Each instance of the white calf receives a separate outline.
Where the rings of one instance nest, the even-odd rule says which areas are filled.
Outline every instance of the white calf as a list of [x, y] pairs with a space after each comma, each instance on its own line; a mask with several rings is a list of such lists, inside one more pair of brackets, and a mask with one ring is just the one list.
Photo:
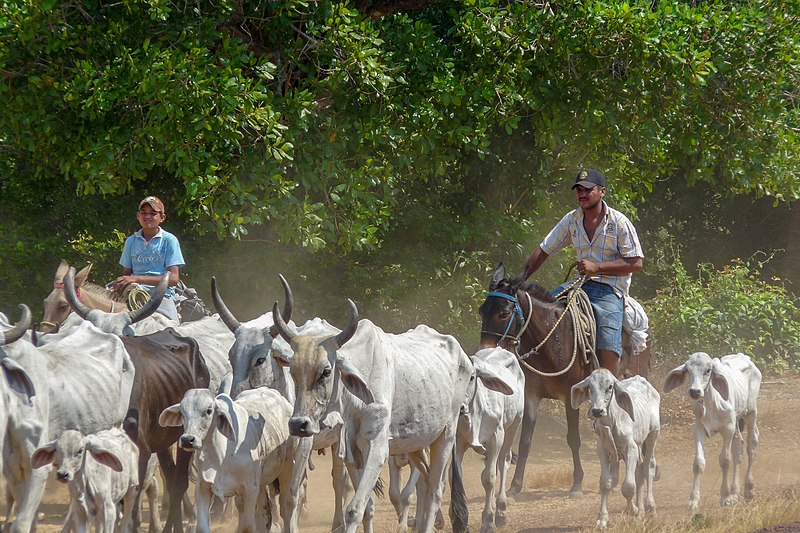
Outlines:
[[119, 531], [126, 531], [131, 519], [134, 501], [138, 487], [138, 449], [121, 428], [114, 428], [86, 436], [75, 430], [67, 430], [57, 439], [37, 449], [31, 460], [33, 467], [38, 468], [53, 462], [57, 469], [57, 480], [68, 484], [70, 495], [70, 513], [74, 531], [87, 531], [88, 523], [95, 522], [97, 532], [114, 533], [117, 519], [117, 503], [122, 502], [123, 516]]
[[198, 473], [198, 532], [208, 531], [208, 514], [211, 502], [211, 494], [224, 498], [236, 495], [241, 497], [240, 515], [237, 533], [257, 533], [265, 530], [263, 517], [256, 518], [256, 510], [268, 505], [266, 499], [268, 486], [277, 479], [280, 486], [280, 510], [284, 532], [298, 532], [297, 496], [303, 479], [295, 470], [305, 471], [305, 458], [310, 450], [311, 440], [289, 436], [288, 424], [292, 409], [291, 404], [274, 389], [263, 387], [242, 392], [234, 402], [226, 393], [213, 397], [207, 389], [195, 389], [188, 391], [181, 403], [164, 409], [158, 422], [164, 426], [184, 426], [185, 430], [179, 441], [180, 447], [193, 449], [200, 454], [202, 469]]
[[[601, 501], [597, 524], [598, 528], [605, 529], [608, 524], [608, 495], [618, 480], [620, 459], [624, 460], [626, 468], [625, 478], [621, 490], [627, 501], [626, 512], [641, 517], [645, 511], [654, 510], [653, 483], [656, 470], [654, 451], [660, 428], [660, 396], [653, 386], [641, 376], [636, 376], [620, 381], [608, 370], [601, 368], [594, 371], [586, 378], [571, 388], [571, 406], [576, 410], [584, 401], [591, 400], [589, 414], [594, 420], [594, 429], [598, 436], [597, 450], [601, 465], [600, 482]], [[647, 489], [646, 500], [642, 501], [645, 485]], [[636, 503], [632, 503], [635, 491]]]
[[[457, 430], [456, 459], [460, 463], [467, 448], [472, 448], [484, 456], [484, 467], [481, 478], [485, 493], [481, 532], [494, 531], [496, 522], [500, 526], [504, 525], [507, 504], [506, 479], [512, 456], [511, 448], [521, 424], [524, 407], [524, 376], [514, 354], [500, 347], [480, 350], [471, 358], [475, 371], [474, 386], [471, 397], [462, 408]], [[491, 380], [501, 380], [506, 387], [494, 383], [493, 389], [485, 384]], [[495, 502], [495, 491], [499, 473], [499, 485]]]
[[[689, 393], [692, 409], [695, 415], [695, 442], [694, 479], [688, 507], [692, 512], [698, 508], [700, 496], [699, 479], [705, 469], [704, 440], [720, 432], [723, 440], [719, 461], [723, 476], [720, 492], [720, 505], [736, 504], [740, 493], [740, 471], [742, 463], [743, 441], [742, 430], [747, 426], [748, 436], [747, 446], [748, 462], [745, 480], [745, 498], [753, 497], [753, 479], [751, 470], [759, 439], [757, 423], [757, 402], [762, 376], [759, 370], [747, 355], [741, 353], [714, 358], [703, 352], [698, 352], [691, 355], [684, 364], [672, 370], [665, 379], [664, 392], [669, 392], [689, 379]], [[728, 474], [732, 458], [733, 462], [732, 478], [729, 485]]]

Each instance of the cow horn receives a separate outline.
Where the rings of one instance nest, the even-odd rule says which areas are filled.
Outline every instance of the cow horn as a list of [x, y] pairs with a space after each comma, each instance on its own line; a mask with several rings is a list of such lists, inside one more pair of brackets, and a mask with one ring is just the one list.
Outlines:
[[76, 272], [75, 268], [70, 266], [67, 271], [64, 277], [64, 291], [67, 301], [74, 310], [81, 318], [86, 319], [88, 314], [92, 309], [79, 300], [75, 287], [75, 278]]
[[163, 276], [150, 300], [140, 308], [134, 311], [129, 311], [129, 316], [132, 324], [150, 316], [158, 309], [166, 293], [168, 287], [170, 276], [169, 271]]
[[[285, 323], [288, 323], [293, 312], [293, 295], [290, 286], [284, 277], [280, 273], [279, 276], [280, 280], [284, 289], [285, 297], [285, 301], [282, 318]], [[278, 332], [273, 323], [273, 325], [268, 333], [274, 338], [278, 336]]]
[[21, 311], [21, 318], [12, 328], [4, 332], [0, 332], [0, 346], [10, 344], [20, 339], [24, 334], [30, 325], [31, 321], [31, 310], [24, 304], [18, 304]]
[[234, 333], [241, 325], [241, 324], [227, 307], [220, 295], [217, 288], [216, 278], [212, 276], [211, 281], [211, 285], [212, 299], [216, 309], [220, 317], [231, 332]]
[[350, 321], [346, 328], [339, 333], [336, 337], [336, 340], [338, 347], [342, 347], [348, 340], [350, 340], [355, 333], [358, 325], [358, 311], [354, 302], [350, 299], [347, 299], [350, 309]]
[[271, 335], [274, 327], [276, 331], [276, 337], [278, 333], [286, 342], [291, 343], [292, 339], [297, 335], [290, 330], [283, 318], [278, 311], [278, 303], [276, 300], [273, 305], [273, 318], [274, 324], [270, 332]]

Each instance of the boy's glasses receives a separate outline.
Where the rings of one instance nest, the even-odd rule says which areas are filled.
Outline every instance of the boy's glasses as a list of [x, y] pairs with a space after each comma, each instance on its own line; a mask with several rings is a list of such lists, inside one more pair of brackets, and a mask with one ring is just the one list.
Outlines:
[[141, 216], [146, 217], [155, 217], [160, 215], [162, 213], [159, 211], [151, 211], [139, 210], [138, 212]]

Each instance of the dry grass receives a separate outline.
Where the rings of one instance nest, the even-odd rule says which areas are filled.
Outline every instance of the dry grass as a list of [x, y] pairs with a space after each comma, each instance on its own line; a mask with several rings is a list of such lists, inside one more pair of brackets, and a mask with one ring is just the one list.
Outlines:
[[650, 533], [681, 533], [692, 532], [715, 533], [749, 533], [784, 524], [800, 523], [800, 486], [795, 486], [773, 495], [764, 495], [758, 501], [742, 502], [733, 508], [718, 508], [709, 514], [698, 514], [677, 522], [661, 523], [661, 516], [649, 517], [642, 521], [626, 516], [618, 516], [612, 529], [613, 533], [639, 533], [643, 531]]
[[527, 478], [525, 484], [525, 489], [546, 490], [550, 489], [552, 490], [569, 488], [572, 484], [573, 480], [573, 469], [571, 464], [569, 465], [563, 465], [547, 467], [536, 467]]

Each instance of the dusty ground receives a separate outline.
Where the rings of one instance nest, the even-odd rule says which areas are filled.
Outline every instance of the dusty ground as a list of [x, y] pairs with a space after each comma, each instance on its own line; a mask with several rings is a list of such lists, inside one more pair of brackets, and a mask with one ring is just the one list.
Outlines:
[[[588, 421], [584, 419], [581, 426], [583, 443], [581, 454], [585, 471], [583, 500], [572, 500], [568, 495], [571, 478], [571, 460], [565, 440], [566, 429], [560, 404], [552, 403], [545, 407], [534, 434], [534, 447], [526, 474], [526, 488], [509, 507], [507, 524], [498, 531], [522, 533], [587, 531], [592, 529], [599, 506], [598, 480], [599, 465], [594, 446], [595, 438]], [[661, 479], [654, 485], [658, 512], [649, 522], [639, 523], [623, 518], [624, 500], [617, 487], [609, 499], [611, 525], [644, 532], [665, 525], [674, 525], [676, 531], [689, 530], [690, 516], [686, 509], [691, 485], [693, 452], [692, 417], [685, 390], [677, 390], [662, 397], [662, 429], [656, 452], [661, 469]], [[761, 440], [754, 468], [758, 503], [784, 496], [800, 486], [800, 463], [797, 459], [800, 426], [797, 422], [797, 414], [800, 409], [800, 376], [765, 377], [759, 404]], [[309, 513], [301, 520], [301, 531], [313, 533], [328, 532], [333, 511], [329, 456], [315, 458], [317, 467], [310, 477]], [[717, 461], [720, 439], [717, 435], [706, 447], [707, 470], [702, 479], [700, 514], [715, 519], [732, 511], [719, 508], [720, 470]], [[481, 457], [471, 452], [465, 457], [464, 476], [470, 509], [470, 527], [479, 532], [484, 492], [480, 482]], [[64, 488], [51, 482], [41, 509], [46, 517], [39, 531], [55, 533], [66, 510], [67, 493]], [[388, 532], [397, 530], [393, 509], [387, 497], [376, 501], [375, 532]], [[653, 381], [660, 391], [668, 369], [656, 365]], [[798, 523], [779, 528], [764, 531], [777, 532], [800, 531]], [[217, 528], [221, 532], [233, 531], [235, 524]], [[755, 504], [742, 501], [736, 509]], [[449, 495], [445, 495], [445, 504], [449, 506]], [[383, 478], [388, 484], [388, 475], [384, 472]]]

